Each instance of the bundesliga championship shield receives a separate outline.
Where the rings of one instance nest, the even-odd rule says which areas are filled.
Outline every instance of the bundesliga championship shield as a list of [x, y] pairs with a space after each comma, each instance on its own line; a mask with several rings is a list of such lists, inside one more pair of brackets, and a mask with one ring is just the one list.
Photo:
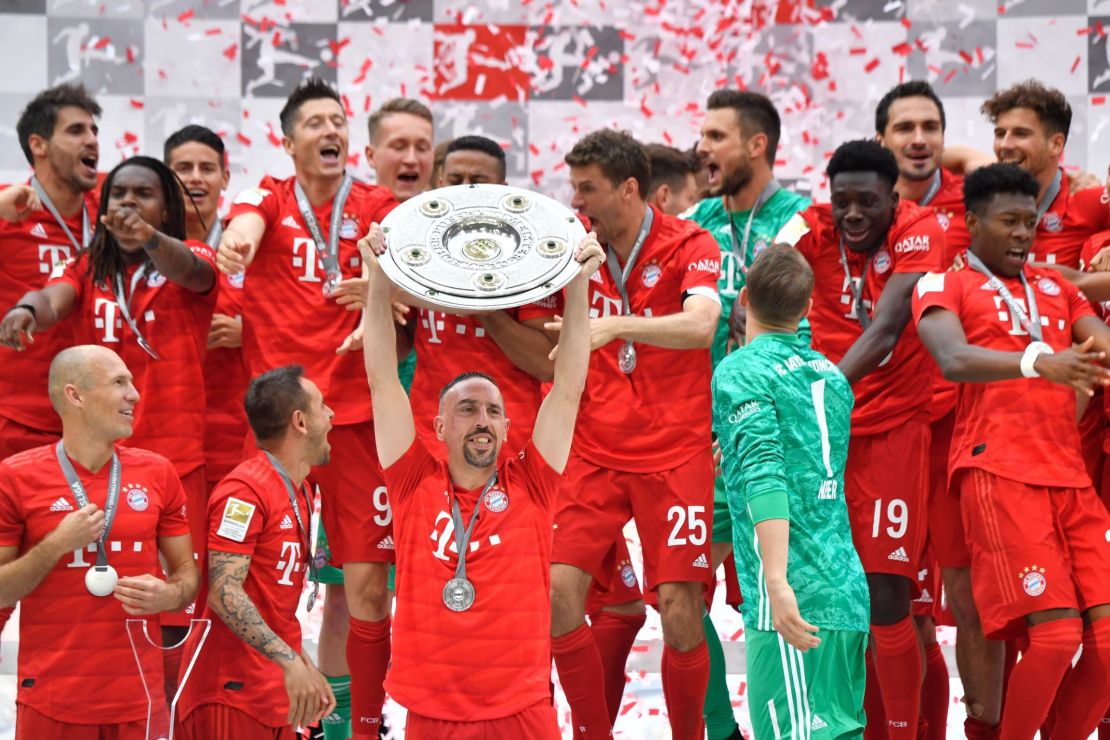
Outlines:
[[393, 210], [381, 223], [389, 250], [378, 259], [386, 275], [401, 288], [424, 302], [452, 311], [478, 311], [511, 308], [543, 299], [564, 287], [580, 271], [573, 252], [587, 232], [571, 209], [542, 194], [504, 185], [476, 184], [436, 189], [411, 198]]

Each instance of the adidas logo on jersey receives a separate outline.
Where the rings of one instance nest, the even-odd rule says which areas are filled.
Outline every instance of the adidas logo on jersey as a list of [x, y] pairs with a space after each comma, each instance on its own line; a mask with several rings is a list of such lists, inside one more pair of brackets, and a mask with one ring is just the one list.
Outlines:
[[49, 238], [42, 224], [36, 222], [30, 231], [31, 236], [43, 239]]
[[704, 554], [701, 554], [693, 561], [692, 566], [698, 568], [702, 568], [709, 569], [709, 564], [707, 559]]
[[301, 229], [300, 225], [297, 222], [291, 215], [287, 215], [281, 222], [282, 225], [291, 228], [299, 230]]
[[292, 519], [287, 513], [283, 518], [279, 526], [280, 529], [292, 529], [294, 525]]
[[395, 546], [394, 541], [391, 535], [386, 535], [386, 537], [381, 540], [377, 546], [378, 549], [390, 550], [394, 550]]
[[901, 562], [909, 562], [908, 555], [903, 547], [899, 547], [888, 556], [889, 561], [890, 560]]
[[61, 497], [51, 505], [49, 510], [53, 512], [73, 511], [73, 506], [66, 500]]
[[814, 715], [811, 722], [811, 731], [814, 731], [826, 728], [828, 727], [827, 723], [818, 716]]

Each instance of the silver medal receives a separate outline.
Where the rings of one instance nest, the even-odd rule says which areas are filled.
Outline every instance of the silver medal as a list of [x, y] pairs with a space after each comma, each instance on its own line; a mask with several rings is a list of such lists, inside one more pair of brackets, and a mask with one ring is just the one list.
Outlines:
[[105, 597], [112, 594], [118, 581], [118, 575], [115, 569], [110, 565], [94, 565], [87, 570], [85, 577], [85, 584], [88, 591], [93, 595], [99, 597]]
[[341, 273], [338, 270], [333, 272], [328, 272], [323, 283], [322, 290], [323, 295], [328, 298], [332, 297], [343, 278]]
[[626, 374], [630, 374], [635, 370], [637, 362], [637, 357], [634, 345], [630, 342], [626, 342], [620, 346], [617, 355], [619, 369]]
[[451, 610], [457, 612], [467, 611], [474, 603], [476, 593], [472, 582], [465, 578], [453, 578], [446, 583], [443, 592], [443, 599], [446, 606]]

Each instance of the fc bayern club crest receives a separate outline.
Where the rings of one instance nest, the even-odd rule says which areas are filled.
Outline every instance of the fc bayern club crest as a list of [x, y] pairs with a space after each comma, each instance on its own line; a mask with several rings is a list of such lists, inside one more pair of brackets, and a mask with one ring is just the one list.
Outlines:
[[1062, 221], [1058, 215], [1054, 213], [1048, 213], [1042, 219], [1041, 224], [1045, 230], [1052, 233], [1056, 233], [1061, 231], [1063, 227]]
[[1039, 568], [1035, 566], [1023, 569], [1022, 587], [1026, 594], [1032, 597], [1037, 597], [1045, 592], [1047, 585], [1047, 581], [1044, 575], [1044, 568]]
[[1056, 296], [1060, 294], [1060, 286], [1054, 281], [1047, 277], [1043, 277], [1036, 283], [1039, 290], [1046, 295], [1051, 296]]
[[630, 563], [625, 563], [621, 566], [620, 573], [620, 577], [623, 584], [628, 588], [634, 588], [637, 583], [636, 573]]
[[936, 213], [936, 217], [941, 226], [944, 231], [948, 231], [951, 224], [951, 220], [949, 214], [939, 211]]
[[143, 512], [149, 507], [149, 499], [145, 490], [141, 487], [136, 486], [127, 491], [126, 496], [126, 500], [130, 508], [137, 512]]
[[650, 264], [644, 267], [641, 277], [641, 280], [645, 288], [651, 288], [657, 284], [662, 274], [661, 268], [656, 264]]
[[879, 274], [884, 274], [891, 269], [891, 259], [889, 253], [885, 250], [881, 250], [875, 254], [873, 265], [875, 271]]
[[488, 492], [484, 499], [485, 508], [494, 513], [500, 513], [506, 510], [509, 504], [509, 498], [504, 490], [494, 489]]

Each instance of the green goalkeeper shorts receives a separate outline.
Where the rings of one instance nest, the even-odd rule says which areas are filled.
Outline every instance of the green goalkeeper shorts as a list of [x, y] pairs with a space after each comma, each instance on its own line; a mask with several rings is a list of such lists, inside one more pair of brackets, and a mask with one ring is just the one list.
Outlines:
[[816, 636], [822, 641], [819, 646], [803, 653], [791, 646], [774, 631], [748, 629], [744, 632], [747, 661], [748, 695], [751, 721], [755, 740], [774, 740], [781, 738], [824, 740], [862, 737], [865, 721], [863, 705], [866, 679], [865, 651], [868, 637], [866, 633], [821, 630]]

